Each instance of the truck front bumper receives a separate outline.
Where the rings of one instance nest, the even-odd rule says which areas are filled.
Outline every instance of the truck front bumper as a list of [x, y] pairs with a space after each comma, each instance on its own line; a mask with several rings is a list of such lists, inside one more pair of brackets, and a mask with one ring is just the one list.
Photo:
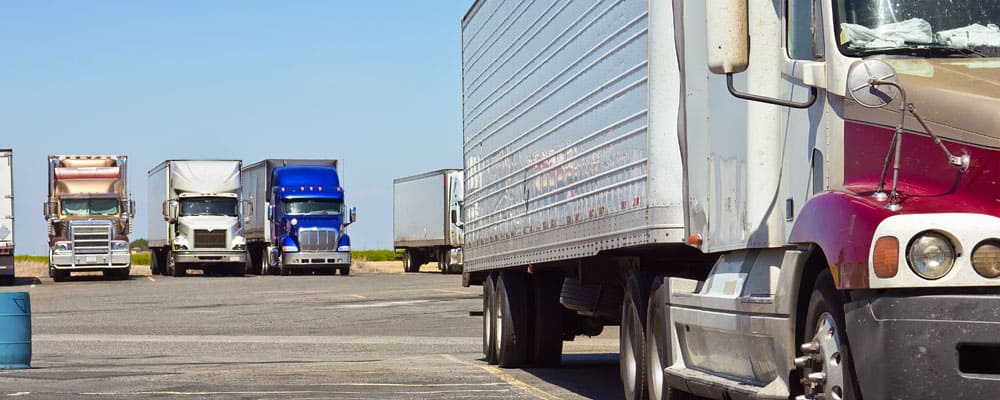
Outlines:
[[189, 251], [174, 251], [175, 263], [194, 264], [232, 263], [243, 263], [247, 262], [247, 253], [244, 251]]
[[286, 267], [299, 268], [308, 268], [339, 267], [351, 264], [351, 256], [350, 252], [298, 252], [296, 253], [284, 253], [282, 256], [282, 265]]
[[994, 398], [1000, 390], [1000, 293], [878, 297], [854, 302], [846, 305], [846, 322], [856, 374], [863, 399], [929, 399]]
[[131, 257], [129, 253], [111, 253], [109, 254], [52, 254], [50, 257], [50, 264], [56, 269], [61, 270], [84, 271], [99, 271], [113, 269], [129, 268], [131, 265]]

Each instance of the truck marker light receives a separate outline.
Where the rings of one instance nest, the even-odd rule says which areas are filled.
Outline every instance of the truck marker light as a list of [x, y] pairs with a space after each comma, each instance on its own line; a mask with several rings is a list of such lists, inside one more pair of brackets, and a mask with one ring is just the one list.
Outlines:
[[876, 276], [883, 279], [895, 277], [898, 272], [899, 254], [899, 242], [897, 238], [892, 236], [885, 236], [880, 238], [876, 241], [873, 253], [873, 268]]
[[1000, 277], [1000, 241], [992, 240], [988, 240], [979, 244], [972, 252], [972, 265], [976, 272], [982, 276], [990, 279]]
[[692, 234], [687, 238], [687, 242], [689, 245], [696, 246], [700, 246], [702, 242], [702, 235], [698, 234]]
[[309, 190], [311, 191], [314, 191], [314, 186], [309, 186]]
[[318, 191], [322, 191], [323, 189], [323, 187], [322, 186], [318, 186]]

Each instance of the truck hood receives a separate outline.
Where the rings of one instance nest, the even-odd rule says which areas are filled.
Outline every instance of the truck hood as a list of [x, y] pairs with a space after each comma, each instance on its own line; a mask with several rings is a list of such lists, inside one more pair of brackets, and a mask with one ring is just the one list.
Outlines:
[[211, 229], [215, 230], [220, 229], [229, 229], [233, 227], [237, 224], [237, 217], [227, 216], [183, 216], [178, 218], [178, 222], [181, 226], [182, 229]]
[[[974, 59], [884, 59], [896, 70], [900, 84], [907, 93], [908, 101], [915, 104], [917, 112], [937, 135], [951, 140], [988, 147], [1000, 147], [1000, 90], [1000, 58], [978, 58]], [[848, 101], [845, 113], [848, 119], [894, 127], [899, 121], [899, 97], [892, 103], [882, 108], [867, 109], [852, 101]], [[906, 130], [921, 132], [925, 131], [914, 118], [908, 117], [905, 123]]]
[[342, 216], [286, 216], [284, 220], [289, 221], [293, 218], [296, 219], [296, 229], [321, 228], [334, 229], [339, 231], [341, 227], [343, 219]]

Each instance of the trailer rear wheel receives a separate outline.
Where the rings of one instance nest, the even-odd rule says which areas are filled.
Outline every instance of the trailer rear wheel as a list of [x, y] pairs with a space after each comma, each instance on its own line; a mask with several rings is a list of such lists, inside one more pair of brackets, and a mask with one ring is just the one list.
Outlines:
[[671, 359], [671, 339], [667, 317], [668, 297], [667, 287], [663, 282], [667, 277], [657, 277], [653, 280], [647, 305], [646, 340], [646, 362], [648, 374], [648, 395], [650, 400], [691, 400], [698, 399], [694, 395], [672, 388], [667, 384], [663, 369], [670, 365]]
[[496, 311], [495, 307], [496, 293], [496, 274], [491, 272], [483, 282], [483, 352], [487, 363], [493, 365], [497, 364], [496, 353], [496, 340], [495, 317]]
[[625, 394], [626, 400], [641, 400], [647, 398], [647, 377], [645, 357], [645, 334], [648, 299], [650, 280], [644, 272], [636, 272], [628, 279], [622, 309], [622, 314], [620, 330], [620, 375]]
[[157, 250], [153, 249], [150, 249], [150, 271], [152, 275], [158, 275], [162, 273], [160, 270], [162, 267], [158, 261]]
[[415, 262], [419, 260], [417, 260], [414, 253], [409, 249], [405, 249], [402, 258], [404, 270], [406, 272], [419, 272], [420, 263]]
[[563, 308], [560, 302], [560, 291], [562, 283], [562, 278], [560, 274], [551, 272], [538, 272], [530, 275], [533, 305], [533, 337], [531, 351], [531, 361], [539, 366], [550, 367], [560, 366], [563, 342]]
[[439, 270], [442, 274], [446, 274], [450, 273], [449, 263], [450, 259], [450, 251], [445, 248], [437, 248], [437, 262]]
[[527, 303], [527, 281], [525, 273], [518, 271], [502, 271], [498, 279], [496, 294], [496, 349], [498, 365], [503, 368], [516, 368], [521, 366], [525, 363], [529, 347], [529, 315]]

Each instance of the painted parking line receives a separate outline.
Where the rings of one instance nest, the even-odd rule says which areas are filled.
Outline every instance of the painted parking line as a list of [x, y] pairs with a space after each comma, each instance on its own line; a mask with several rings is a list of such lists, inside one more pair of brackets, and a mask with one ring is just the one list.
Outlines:
[[513, 387], [529, 394], [540, 400], [559, 400], [560, 398], [532, 385], [520, 380], [513, 376], [504, 372], [498, 368], [493, 366], [465, 361], [461, 360], [454, 356], [442, 353], [441, 357], [449, 361], [468, 366], [481, 368], [488, 373], [502, 380]]
[[156, 282], [156, 280], [151, 276], [147, 276], [146, 278], [150, 281], [152, 282]]

